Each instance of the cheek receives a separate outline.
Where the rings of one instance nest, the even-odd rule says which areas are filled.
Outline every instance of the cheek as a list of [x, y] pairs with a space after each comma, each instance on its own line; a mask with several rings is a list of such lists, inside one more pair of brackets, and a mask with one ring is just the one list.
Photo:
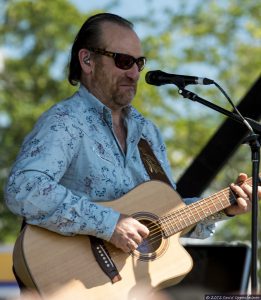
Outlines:
[[110, 83], [112, 79], [108, 72], [102, 68], [98, 68], [100, 69], [96, 69], [94, 75], [94, 81], [95, 85], [101, 87], [99, 88], [103, 89], [110, 85], [112, 83]]
[[96, 66], [94, 74], [94, 80], [96, 87], [103, 91], [103, 94], [107, 94], [105, 95], [110, 96], [117, 94], [119, 92], [119, 88], [120, 84], [124, 79], [121, 73], [120, 75], [115, 68], [115, 66], [110, 65], [112, 64], [107, 64], [103, 63]]
[[114, 77], [108, 74], [106, 74], [103, 79], [103, 85], [100, 87], [105, 90], [106, 90], [108, 94], [112, 95], [115, 94], [116, 91], [117, 93], [118, 85], [116, 77]]

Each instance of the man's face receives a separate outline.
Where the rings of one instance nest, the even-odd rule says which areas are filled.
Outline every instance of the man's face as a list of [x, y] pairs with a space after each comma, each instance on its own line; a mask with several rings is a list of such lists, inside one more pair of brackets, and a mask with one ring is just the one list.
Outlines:
[[[97, 97], [100, 101], [113, 110], [119, 110], [130, 104], [136, 93], [137, 88], [137, 84], [140, 74], [136, 63], [128, 70], [122, 70], [116, 66], [113, 58], [99, 54], [95, 54], [94, 66], [91, 75], [88, 88], [91, 93]], [[127, 54], [137, 58], [142, 56], [141, 43], [135, 32], [130, 29], [108, 22], [103, 24], [102, 29], [103, 35], [104, 49], [108, 51], [119, 53]]]

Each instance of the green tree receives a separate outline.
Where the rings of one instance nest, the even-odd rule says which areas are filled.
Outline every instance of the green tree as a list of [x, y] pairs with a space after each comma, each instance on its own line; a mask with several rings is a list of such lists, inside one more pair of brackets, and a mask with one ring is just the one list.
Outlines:
[[[159, 66], [174, 73], [193, 74], [197, 68], [196, 74], [212, 78], [223, 87], [237, 104], [260, 75], [261, 57], [261, 33], [260, 29], [261, 17], [261, 11], [259, 1], [248, 1], [233, 0], [226, 1], [196, 1], [192, 6], [191, 2], [176, 1], [174, 6], [180, 8], [174, 11], [166, 7], [164, 21], [159, 31], [159, 23], [156, 19], [150, 25], [155, 30], [154, 34], [145, 38], [147, 52], [149, 57], [160, 62]], [[176, 102], [170, 105], [169, 99], [180, 98], [175, 89], [164, 86], [160, 91], [164, 102], [169, 104], [169, 108], [160, 120], [154, 119], [166, 134], [165, 138], [169, 149], [169, 156], [174, 172], [176, 179], [196, 155], [225, 118], [199, 104], [183, 102], [181, 106]], [[248, 146], [241, 146], [219, 174], [206, 193], [219, 190], [229, 185], [236, 177], [239, 171], [244, 171], [251, 175], [251, 154]], [[251, 241], [251, 213], [233, 218], [220, 227], [214, 237], [218, 241]], [[216, 89], [191, 88], [201, 96], [229, 110], [229, 105]], [[156, 12], [150, 11], [148, 15], [153, 16]], [[261, 252], [259, 248], [259, 260], [261, 257]], [[259, 230], [259, 240], [261, 240], [261, 234]], [[259, 217], [261, 211], [259, 204]], [[152, 38], [157, 34], [157, 39]]]
[[[76, 33], [83, 22], [93, 11], [87, 14], [79, 12], [68, 0], [47, 1], [41, 0], [10, 0], [0, 2], [2, 9], [0, 17], [0, 45], [12, 53], [4, 59], [4, 69], [0, 74], [0, 137], [2, 146], [0, 150], [0, 181], [2, 187], [24, 137], [30, 130], [40, 114], [57, 101], [71, 94], [74, 90], [66, 81], [66, 67], [69, 57], [70, 46]], [[142, 37], [145, 53], [148, 58], [148, 69], [161, 69], [175, 73], [194, 74], [211, 77], [221, 84], [236, 104], [260, 74], [261, 57], [260, 52], [260, 4], [258, 0], [248, 1], [241, 0], [221, 1], [196, 1], [192, 2], [175, 1], [175, 8], [162, 6], [162, 11], [154, 10], [150, 0], [146, 2], [148, 9], [146, 15], [131, 18], [135, 24], [142, 27], [145, 32]], [[145, 71], [142, 75], [140, 86], [134, 105], [161, 128], [168, 147], [170, 161], [174, 171], [173, 175], [176, 180], [197, 154], [223, 120], [223, 117], [208, 109], [181, 99], [175, 87], [164, 86], [157, 88], [145, 84], [144, 77]], [[242, 147], [219, 175], [209, 190], [219, 189], [233, 180], [239, 170], [250, 171], [248, 151]], [[3, 192], [1, 188], [0, 216], [1, 220], [0, 225], [1, 230], [0, 241], [13, 239], [19, 228], [19, 222], [8, 212], [3, 203]], [[228, 109], [229, 105], [217, 90], [212, 87], [203, 88], [191, 87], [199, 94]], [[248, 229], [249, 215], [231, 220], [229, 234], [221, 236], [229, 240], [238, 238], [238, 233], [235, 229], [239, 221]], [[120, 1], [108, 1], [108, 6], [103, 8], [113, 12], [115, 4], [120, 5]], [[157, 17], [159, 13], [163, 15], [164, 22], [159, 22]], [[250, 239], [250, 232], [246, 229], [246, 239]]]
[[[1, 1], [2, 10], [1, 15], [0, 42], [5, 51], [13, 53], [13, 55], [6, 54], [4, 62], [4, 69], [0, 75], [0, 110], [3, 122], [0, 131], [1, 146], [0, 153], [0, 177], [2, 188], [11, 165], [17, 154], [22, 141], [25, 136], [31, 129], [35, 121], [42, 112], [59, 100], [68, 96], [74, 91], [65, 81], [67, 73], [66, 66], [69, 57], [70, 43], [73, 39], [77, 30], [86, 17], [77, 10], [75, 6], [63, 0], [55, 1]], [[0, 240], [14, 239], [14, 234], [19, 228], [19, 223], [15, 217], [8, 212], [3, 203], [3, 192], [1, 187], [0, 220], [0, 227], [1, 231]]]

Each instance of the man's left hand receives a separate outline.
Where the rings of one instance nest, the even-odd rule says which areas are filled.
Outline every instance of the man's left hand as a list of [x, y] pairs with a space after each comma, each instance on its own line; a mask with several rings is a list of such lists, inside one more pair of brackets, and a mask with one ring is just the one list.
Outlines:
[[[233, 191], [237, 198], [236, 199], [236, 203], [229, 207], [224, 210], [224, 212], [228, 215], [237, 215], [245, 213], [251, 211], [252, 205], [252, 186], [249, 185], [246, 181], [248, 177], [245, 173], [240, 173], [236, 181], [236, 183], [232, 183], [230, 186], [231, 190]], [[258, 197], [260, 200], [261, 196], [261, 188], [259, 185], [258, 190]]]

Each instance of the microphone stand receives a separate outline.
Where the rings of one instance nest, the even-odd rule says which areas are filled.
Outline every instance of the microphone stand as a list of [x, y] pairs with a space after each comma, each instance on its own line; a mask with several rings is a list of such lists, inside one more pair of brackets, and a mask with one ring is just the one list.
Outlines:
[[[260, 155], [261, 133], [261, 125], [256, 121], [246, 117], [246, 119], [254, 131], [244, 139], [243, 143], [247, 143], [250, 147], [252, 156], [251, 158], [252, 162], [252, 187], [253, 191], [252, 198], [252, 216], [251, 239], [251, 294], [258, 294], [258, 277], [257, 273], [258, 251], [258, 186], [260, 183], [259, 173]], [[232, 112], [226, 110], [200, 97], [194, 93], [183, 88], [184, 87], [179, 86], [179, 93], [185, 98], [198, 102], [219, 112], [240, 123], [245, 125], [243, 121], [240, 116]]]

